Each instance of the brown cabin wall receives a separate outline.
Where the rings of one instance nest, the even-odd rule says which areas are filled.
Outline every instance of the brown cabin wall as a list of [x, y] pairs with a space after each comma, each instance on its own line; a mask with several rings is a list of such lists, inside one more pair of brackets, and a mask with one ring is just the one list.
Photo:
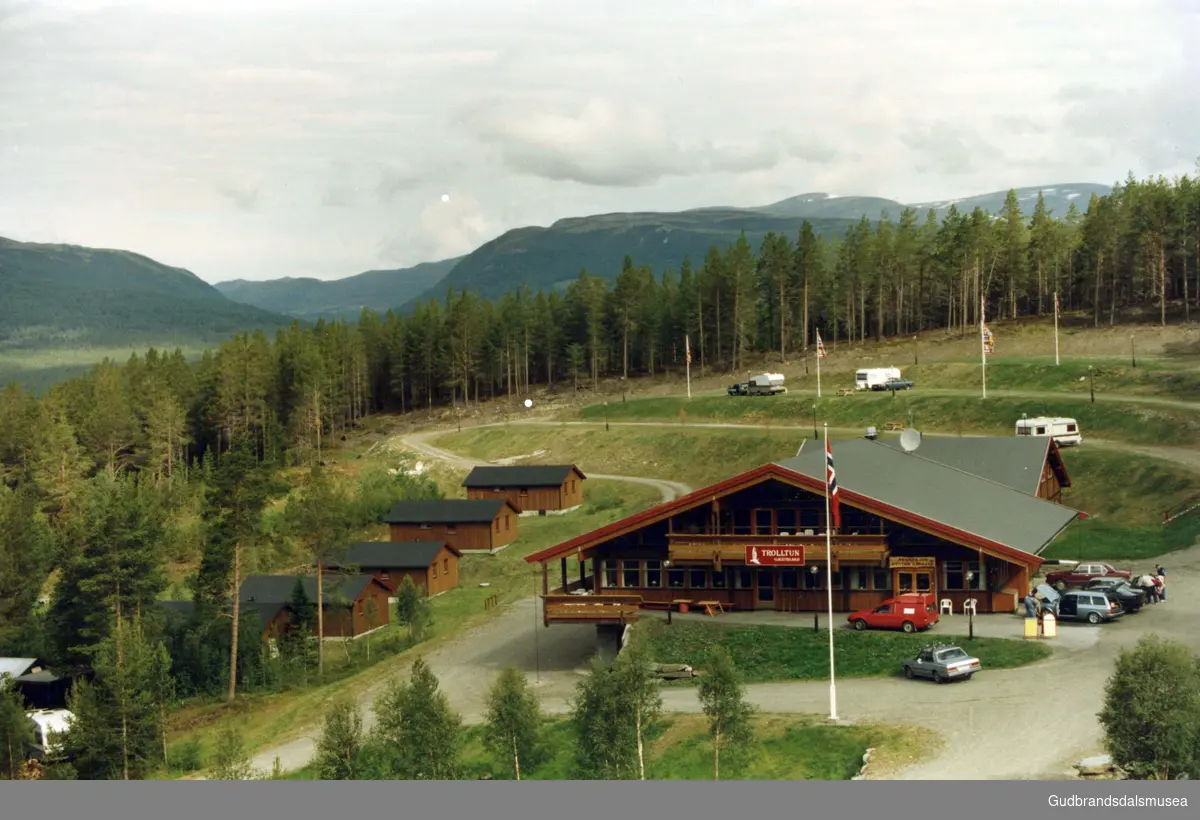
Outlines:
[[[374, 584], [369, 584], [355, 603], [352, 610], [351, 619], [352, 635], [359, 635], [371, 630], [388, 624], [390, 620], [390, 608], [388, 603], [389, 591], [381, 586]], [[369, 613], [367, 605], [368, 600], [373, 604], [373, 613]]]
[[[443, 541], [449, 543], [459, 550], [490, 550], [496, 548], [493, 539], [493, 529], [487, 522], [451, 525], [439, 524], [431, 524], [426, 527], [419, 524], [390, 524], [390, 538], [393, 542], [416, 541]], [[501, 520], [506, 513], [515, 519], [516, 515], [508, 507], [503, 507], [499, 516]], [[503, 536], [503, 524], [500, 532]]]
[[531, 512], [569, 509], [582, 504], [583, 497], [582, 484], [583, 480], [577, 472], [572, 471], [570, 475], [560, 486], [546, 487], [467, 488], [468, 499], [486, 499], [503, 498], [524, 512]]
[[[429, 578], [427, 590], [430, 597], [457, 587], [459, 582], [459, 560], [457, 555], [444, 547], [436, 555], [428, 571]], [[436, 577], [434, 577], [434, 567], [436, 567]]]
[[1038, 488], [1037, 497], [1057, 503], [1061, 503], [1061, 493], [1062, 489], [1057, 476], [1048, 461], [1043, 465], [1043, 471], [1040, 483]]

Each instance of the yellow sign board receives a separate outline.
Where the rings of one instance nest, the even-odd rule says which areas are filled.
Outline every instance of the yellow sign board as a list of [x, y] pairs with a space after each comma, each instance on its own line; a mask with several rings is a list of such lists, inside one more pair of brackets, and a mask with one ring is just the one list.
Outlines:
[[1037, 618], [1026, 618], [1024, 621], [1024, 638], [1038, 638], [1038, 622]]
[[936, 559], [931, 557], [891, 557], [889, 560], [889, 567], [893, 569], [932, 569], [936, 568]]

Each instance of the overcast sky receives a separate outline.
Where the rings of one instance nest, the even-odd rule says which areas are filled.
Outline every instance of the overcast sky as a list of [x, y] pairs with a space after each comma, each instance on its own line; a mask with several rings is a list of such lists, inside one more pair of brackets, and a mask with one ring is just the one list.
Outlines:
[[0, 237], [124, 248], [191, 270], [208, 281], [306, 276], [326, 279], [461, 255], [510, 228], [592, 213], [766, 203], [803, 192], [873, 195], [914, 203], [1029, 185], [1116, 181], [1127, 174], [1189, 173], [1200, 150], [1200, 4], [1190, 0], [941, 2], [811, 0], [171, 0], [113, 3], [90, 0], [0, 0]]

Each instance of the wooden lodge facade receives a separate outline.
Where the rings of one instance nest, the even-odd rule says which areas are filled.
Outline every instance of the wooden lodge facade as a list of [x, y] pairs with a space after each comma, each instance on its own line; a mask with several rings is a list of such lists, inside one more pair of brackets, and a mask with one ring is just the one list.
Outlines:
[[430, 597], [457, 587], [459, 582], [459, 560], [462, 554], [452, 546], [444, 542], [431, 541], [390, 542], [362, 542], [354, 544], [349, 548], [342, 564], [363, 574], [370, 575], [394, 595], [405, 577], [411, 578], [415, 586]]
[[[820, 445], [805, 447], [797, 457], [757, 468], [527, 557], [543, 569], [544, 622], [620, 623], [634, 619], [638, 608], [713, 601], [738, 609], [770, 609], [797, 613], [826, 609], [826, 568], [825, 453]], [[871, 607], [900, 592], [922, 592], [953, 601], [956, 612], [971, 598], [979, 612], [1013, 612], [1042, 561], [1037, 554], [1081, 513], [1039, 496], [1045, 491], [1043, 461], [1033, 466], [1032, 481], [1024, 481], [1028, 458], [1012, 454], [1030, 442], [1014, 438], [1012, 448], [999, 444], [973, 468], [986, 471], [988, 460], [1011, 466], [1013, 475], [996, 480], [936, 460], [956, 455], [961, 462], [970, 445], [907, 452], [881, 442], [861, 439], [833, 442], [842, 523], [831, 535], [833, 605], [842, 612]], [[789, 547], [803, 558], [787, 565], [750, 564], [750, 548]], [[1020, 490], [1003, 482], [1020, 476]]]
[[493, 553], [518, 539], [518, 521], [521, 509], [505, 498], [483, 499], [404, 500], [396, 503], [385, 519], [390, 528], [391, 542], [424, 541], [446, 542], [459, 553]]
[[463, 482], [469, 499], [505, 498], [525, 515], [544, 515], [548, 512], [574, 509], [583, 503], [582, 483], [587, 477], [574, 465], [534, 465], [530, 466], [480, 466], [473, 469]]

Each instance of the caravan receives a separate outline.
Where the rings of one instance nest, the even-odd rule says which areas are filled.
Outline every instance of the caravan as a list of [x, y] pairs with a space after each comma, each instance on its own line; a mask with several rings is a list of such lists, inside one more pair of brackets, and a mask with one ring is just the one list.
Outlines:
[[882, 389], [883, 385], [892, 380], [901, 380], [901, 371], [894, 367], [884, 368], [861, 369], [856, 372], [855, 390], [864, 390]]
[[1052, 437], [1059, 446], [1069, 446], [1081, 444], [1082, 439], [1076, 419], [1072, 418], [1051, 417], [1040, 417], [1036, 418], [1022, 418], [1016, 422], [1016, 436], [1027, 436]]

